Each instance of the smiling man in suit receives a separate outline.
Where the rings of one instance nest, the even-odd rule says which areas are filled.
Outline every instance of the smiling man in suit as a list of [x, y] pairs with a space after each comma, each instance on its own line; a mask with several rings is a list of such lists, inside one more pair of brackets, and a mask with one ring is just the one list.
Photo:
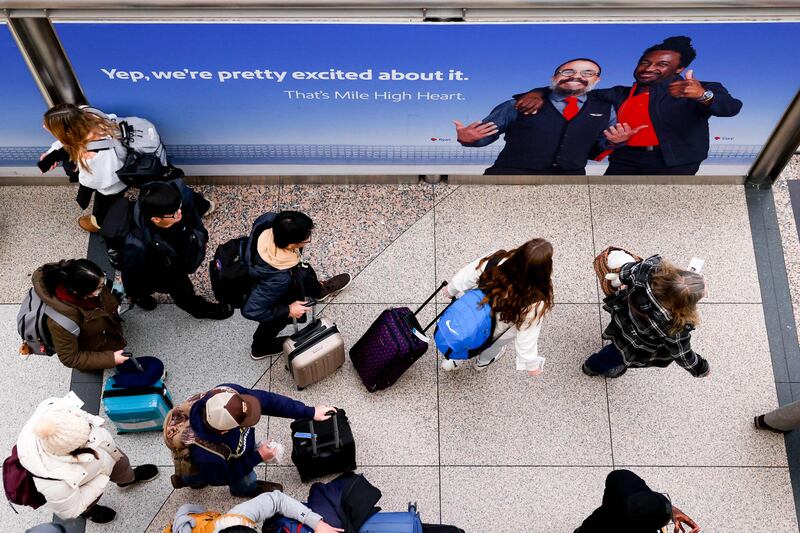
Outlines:
[[601, 68], [596, 61], [585, 58], [576, 58], [556, 66], [549, 89], [541, 89], [543, 104], [536, 113], [526, 114], [517, 111], [517, 96], [499, 105], [484, 119], [465, 126], [460, 121], [454, 121], [458, 140], [463, 146], [480, 147], [490, 144], [504, 134], [506, 144], [493, 165], [485, 171], [485, 175], [585, 175], [586, 160], [595, 157], [605, 150], [623, 144], [638, 131], [625, 124], [618, 124], [615, 111], [610, 103], [596, 99], [591, 92], [600, 80]]

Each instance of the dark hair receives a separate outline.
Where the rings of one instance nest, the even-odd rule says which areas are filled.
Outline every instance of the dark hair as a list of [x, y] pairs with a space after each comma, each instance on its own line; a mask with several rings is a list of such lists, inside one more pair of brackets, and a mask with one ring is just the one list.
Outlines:
[[228, 527], [219, 531], [219, 533], [250, 533], [257, 532], [257, 529], [242, 525], [238, 525], [234, 526]]
[[[502, 321], [513, 324], [519, 328], [524, 328], [544, 316], [553, 306], [552, 268], [553, 247], [546, 239], [536, 238], [511, 251], [501, 250], [480, 261], [479, 266], [494, 258], [507, 260], [497, 267], [483, 272], [478, 280], [478, 286], [486, 295], [484, 302], [489, 304], [493, 312], [499, 314]], [[527, 320], [530, 309], [542, 302], [542, 308], [537, 310], [532, 320]]]
[[149, 221], [151, 217], [160, 217], [164, 215], [169, 215], [174, 213], [181, 207], [182, 197], [179, 191], [174, 187], [166, 183], [160, 182], [156, 182], [143, 187], [139, 195], [138, 201], [141, 213], [145, 221]]
[[72, 259], [46, 264], [42, 267], [43, 283], [50, 294], [54, 296], [57, 286], [62, 285], [70, 292], [79, 298], [83, 298], [96, 290], [104, 273], [100, 267], [87, 259]]
[[642, 57], [654, 51], [670, 51], [678, 53], [680, 57], [679, 67], [686, 67], [696, 58], [696, 51], [691, 44], [691, 38], [684, 36], [674, 36], [666, 38], [662, 43], [650, 47], [643, 52]]
[[272, 226], [274, 241], [278, 248], [285, 248], [289, 245], [299, 243], [305, 240], [309, 237], [314, 226], [312, 219], [306, 214], [296, 211], [282, 211], [276, 215]]
[[579, 57], [581, 58], [576, 58], [568, 60], [559, 65], [554, 71], [554, 76], [558, 74], [562, 67], [567, 64], [576, 61], [585, 61], [593, 63], [597, 66], [598, 70], [598, 77], [602, 73], [602, 69], [600, 65], [594, 60], [589, 58]]

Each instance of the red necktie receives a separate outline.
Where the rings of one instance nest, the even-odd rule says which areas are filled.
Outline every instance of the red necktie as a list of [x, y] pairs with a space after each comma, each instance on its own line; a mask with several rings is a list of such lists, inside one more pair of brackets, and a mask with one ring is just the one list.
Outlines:
[[579, 110], [577, 103], [578, 99], [574, 96], [569, 96], [565, 98], [566, 105], [563, 111], [563, 115], [568, 121], [578, 114]]

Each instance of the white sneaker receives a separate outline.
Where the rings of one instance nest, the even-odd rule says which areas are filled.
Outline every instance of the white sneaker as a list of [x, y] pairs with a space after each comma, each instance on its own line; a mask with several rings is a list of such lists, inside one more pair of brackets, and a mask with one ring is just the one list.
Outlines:
[[451, 359], [443, 359], [440, 366], [442, 370], [447, 372], [455, 370], [461, 367], [464, 364]]
[[500, 350], [496, 356], [490, 360], [485, 362], [481, 360], [480, 354], [476, 359], [475, 366], [476, 370], [480, 371], [486, 369], [490, 365], [501, 358], [506, 354], [508, 350], [510, 345], [506, 343]]

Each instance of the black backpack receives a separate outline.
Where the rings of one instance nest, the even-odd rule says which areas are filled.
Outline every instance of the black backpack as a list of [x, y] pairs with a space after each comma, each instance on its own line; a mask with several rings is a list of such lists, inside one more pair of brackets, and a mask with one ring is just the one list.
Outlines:
[[133, 229], [132, 219], [132, 215], [135, 203], [124, 197], [120, 197], [110, 207], [101, 227], [100, 234], [106, 246], [109, 260], [114, 269], [118, 270], [122, 270], [123, 249], [126, 237]]
[[245, 236], [232, 239], [218, 246], [212, 259], [209, 264], [209, 275], [213, 292], [218, 302], [229, 305], [235, 308], [242, 308], [255, 281], [248, 273], [248, 268], [244, 261], [245, 248], [249, 237]]

